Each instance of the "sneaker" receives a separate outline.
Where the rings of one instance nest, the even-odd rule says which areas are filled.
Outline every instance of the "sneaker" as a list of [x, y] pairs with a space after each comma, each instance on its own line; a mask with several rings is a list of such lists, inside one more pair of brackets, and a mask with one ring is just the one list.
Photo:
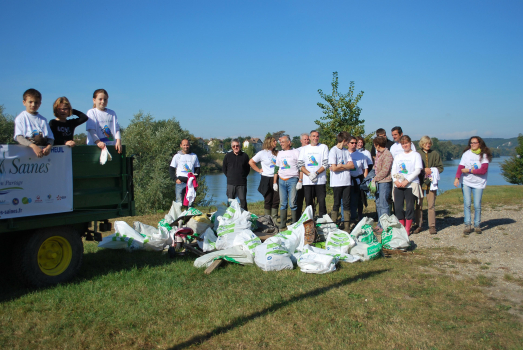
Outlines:
[[474, 232], [478, 234], [481, 234], [482, 232], [481, 228], [479, 226], [474, 228]]
[[437, 231], [435, 227], [429, 227], [429, 233], [432, 234], [437, 234]]
[[463, 232], [464, 235], [468, 235], [472, 232], [473, 232], [472, 226], [468, 225], [465, 225], [465, 228]]

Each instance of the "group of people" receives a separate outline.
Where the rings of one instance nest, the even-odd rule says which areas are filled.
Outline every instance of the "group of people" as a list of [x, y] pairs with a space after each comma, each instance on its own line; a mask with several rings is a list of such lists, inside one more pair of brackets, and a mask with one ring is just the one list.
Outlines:
[[[42, 100], [42, 94], [37, 89], [27, 89], [23, 95], [23, 103], [26, 109], [15, 118], [14, 140], [21, 145], [30, 147], [39, 158], [49, 154], [52, 146], [64, 145], [71, 147], [75, 146], [74, 137], [75, 128], [86, 122], [87, 136], [87, 145], [95, 145], [102, 149], [109, 145], [114, 145], [119, 153], [122, 153], [120, 131], [116, 113], [112, 110], [106, 108], [109, 96], [106, 90], [98, 89], [93, 94], [93, 107], [85, 114], [72, 108], [70, 101], [65, 97], [58, 97], [53, 104], [53, 110], [55, 118], [48, 123], [46, 118], [38, 113]], [[79, 118], [67, 119], [73, 115]]]
[[[317, 204], [319, 217], [327, 214], [326, 201], [327, 170], [330, 171], [330, 186], [333, 192], [334, 202], [330, 215], [334, 222], [338, 222], [339, 212], [342, 207], [340, 228], [344, 229], [344, 222], [349, 222], [348, 230], [362, 218], [366, 197], [360, 186], [367, 179], [371, 180], [375, 188], [376, 211], [378, 216], [395, 214], [408, 233], [420, 233], [423, 229], [423, 198], [427, 197], [428, 209], [428, 229], [430, 234], [437, 234], [435, 205], [440, 177], [444, 169], [442, 160], [438, 152], [431, 149], [433, 144], [430, 136], [424, 136], [420, 139], [417, 150], [410, 137], [403, 134], [402, 127], [396, 126], [391, 131], [393, 141], [389, 140], [384, 129], [378, 129], [370, 152], [365, 149], [365, 139], [342, 132], [336, 136], [336, 145], [329, 150], [325, 144], [320, 143], [320, 134], [316, 130], [300, 135], [301, 147], [293, 149], [290, 135], [283, 135], [277, 140], [272, 137], [266, 138], [260, 151], [251, 159], [242, 151], [239, 140], [235, 139], [231, 142], [232, 152], [227, 153], [223, 162], [223, 172], [227, 178], [227, 198], [232, 199], [238, 197], [242, 208], [247, 210], [247, 177], [251, 169], [262, 174], [258, 190], [263, 196], [265, 215], [270, 215], [276, 220], [279, 214], [281, 228], [286, 228], [288, 208], [291, 214], [291, 223], [297, 222], [302, 212], [304, 198], [306, 206]], [[482, 191], [486, 187], [488, 164], [492, 158], [491, 153], [480, 136], [472, 136], [469, 141], [461, 159], [455, 181], [456, 188], [461, 184], [464, 197], [465, 234], [480, 233]], [[471, 222], [471, 194], [473, 194], [475, 214], [473, 229]], [[381, 233], [383, 229], [378, 222], [375, 232]], [[276, 150], [279, 142], [281, 150]]]
[[[359, 186], [370, 177], [376, 189], [375, 195], [377, 216], [394, 213], [409, 234], [421, 232], [423, 225], [423, 198], [427, 196], [428, 210], [428, 227], [431, 234], [437, 234], [435, 205], [440, 175], [444, 169], [440, 155], [432, 149], [432, 139], [426, 135], [420, 139], [417, 150], [410, 137], [403, 134], [402, 127], [396, 126], [390, 131], [394, 141], [389, 140], [384, 129], [378, 129], [370, 152], [365, 149], [365, 139], [342, 131], [336, 137], [336, 144], [330, 149], [320, 142], [320, 133], [316, 130], [300, 135], [301, 148], [293, 148], [290, 135], [283, 135], [277, 140], [271, 136], [265, 139], [262, 150], [251, 158], [242, 150], [238, 138], [231, 141], [232, 151], [225, 155], [222, 168], [227, 180], [226, 194], [229, 199], [238, 198], [243, 209], [247, 210], [247, 177], [252, 169], [262, 175], [258, 191], [263, 195], [265, 214], [275, 218], [280, 217], [280, 228], [286, 228], [288, 208], [291, 211], [291, 223], [298, 221], [303, 209], [303, 201], [314, 208], [317, 202], [319, 216], [327, 215], [326, 200], [327, 169], [330, 171], [330, 186], [333, 190], [334, 202], [330, 215], [336, 223], [341, 209], [341, 229], [344, 222], [349, 222], [348, 229], [362, 218], [366, 197]], [[109, 95], [105, 89], [98, 89], [93, 94], [93, 107], [85, 114], [73, 108], [67, 97], [60, 97], [53, 103], [54, 119], [49, 122], [38, 113], [42, 98], [42, 94], [33, 88], [23, 93], [23, 103], [26, 109], [15, 118], [14, 139], [21, 145], [30, 147], [39, 158], [49, 154], [52, 145], [76, 146], [73, 138], [75, 128], [86, 122], [87, 145], [95, 145], [102, 149], [109, 145], [114, 145], [118, 153], [122, 153], [120, 130], [116, 113], [107, 108]], [[491, 152], [481, 137], [473, 136], [469, 140], [460, 162], [453, 185], [462, 187], [464, 202], [464, 234], [481, 233], [481, 197], [487, 182], [488, 166], [492, 158]], [[197, 156], [190, 152], [189, 139], [184, 139], [171, 162], [169, 172], [175, 184], [176, 202], [187, 200], [187, 188], [200, 173], [200, 164]], [[475, 210], [474, 221], [470, 221], [472, 196]], [[380, 233], [383, 229], [379, 223], [375, 230]], [[277, 151], [278, 142], [282, 150]], [[73, 114], [79, 118], [70, 119]]]

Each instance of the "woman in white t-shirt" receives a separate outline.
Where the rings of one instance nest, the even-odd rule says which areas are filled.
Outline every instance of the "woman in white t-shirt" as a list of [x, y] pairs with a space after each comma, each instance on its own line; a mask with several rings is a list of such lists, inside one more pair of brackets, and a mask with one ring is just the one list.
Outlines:
[[[411, 138], [404, 134], [399, 140], [404, 152], [397, 155], [394, 159], [391, 171], [394, 187], [393, 193], [394, 197], [394, 203], [395, 215], [405, 228], [410, 236], [410, 230], [414, 217], [414, 205], [417, 197], [416, 194], [420, 195], [419, 180], [418, 176], [423, 168], [423, 164], [420, 154], [412, 150], [411, 145]], [[404, 202], [406, 202], [406, 209], [404, 212]]]
[[[278, 211], [280, 201], [279, 196], [279, 192], [274, 190], [272, 185], [274, 177], [274, 169], [276, 162], [277, 153], [276, 149], [277, 142], [275, 138], [271, 137], [267, 137], [264, 141], [261, 151], [257, 153], [254, 157], [249, 160], [249, 164], [253, 170], [261, 174], [260, 184], [258, 190], [264, 197], [264, 215], [271, 215], [276, 222]], [[261, 163], [261, 169], [255, 164], [257, 163]]]
[[473, 230], [471, 226], [471, 194], [474, 198], [474, 207], [475, 211], [474, 220], [474, 231], [479, 234], [482, 232], [480, 227], [481, 217], [481, 200], [483, 191], [486, 186], [487, 180], [489, 162], [492, 160], [492, 155], [490, 150], [486, 145], [483, 139], [478, 136], [474, 136], [469, 139], [468, 145], [461, 158], [454, 183], [454, 185], [457, 187], [461, 181], [464, 203], [464, 218], [465, 228], [463, 233], [468, 236]]
[[108, 145], [114, 145], [118, 153], [122, 153], [120, 129], [117, 119], [116, 113], [112, 110], [107, 108], [108, 100], [109, 97], [107, 91], [103, 89], [98, 89], [93, 94], [93, 108], [86, 113], [89, 118], [86, 123], [87, 137], [87, 145], [96, 145], [103, 150]]

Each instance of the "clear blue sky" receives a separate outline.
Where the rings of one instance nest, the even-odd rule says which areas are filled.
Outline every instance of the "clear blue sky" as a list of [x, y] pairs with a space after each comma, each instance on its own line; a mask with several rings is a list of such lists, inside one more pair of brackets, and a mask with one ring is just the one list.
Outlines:
[[465, 138], [475, 134], [486, 137], [514, 137], [523, 130], [523, 1], [174, 1], [3, 1], [1, 6], [0, 102], [12, 116], [23, 110], [22, 95], [27, 88], [36, 88], [44, 94], [40, 113], [49, 120], [53, 118], [51, 105], [58, 96], [67, 96], [75, 108], [86, 112], [92, 105], [92, 92], [105, 87], [110, 96], [108, 108], [116, 110], [121, 126], [127, 126], [134, 114], [141, 110], [158, 119], [176, 117], [193, 135], [204, 137], [251, 136], [263, 137], [269, 131], [284, 130], [293, 135], [311, 130], [322, 115], [316, 103], [320, 101], [317, 89], [329, 92], [333, 71], [339, 71], [340, 91], [347, 92], [350, 80], [355, 81], [356, 90], [365, 92], [360, 104], [367, 134], [382, 126], [388, 131], [397, 124], [414, 139], [426, 134], [443, 139]]

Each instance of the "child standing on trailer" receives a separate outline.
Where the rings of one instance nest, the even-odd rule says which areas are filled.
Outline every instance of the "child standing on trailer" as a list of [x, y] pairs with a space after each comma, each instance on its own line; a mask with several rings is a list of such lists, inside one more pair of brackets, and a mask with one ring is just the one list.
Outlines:
[[[85, 114], [77, 110], [73, 109], [69, 101], [66, 97], [60, 97], [54, 102], [53, 109], [56, 119], [50, 121], [49, 125], [55, 137], [55, 141], [54, 145], [65, 145], [71, 147], [76, 145], [73, 140], [75, 128], [80, 125], [86, 122], [88, 118]], [[80, 118], [72, 119], [66, 119], [73, 115], [77, 116]]]
[[87, 112], [88, 120], [86, 125], [87, 133], [87, 145], [97, 145], [100, 149], [104, 149], [108, 145], [114, 145], [118, 153], [122, 153], [120, 130], [116, 114], [113, 110], [106, 108], [109, 96], [106, 90], [102, 89], [98, 89], [93, 94], [93, 109], [91, 109]]
[[15, 118], [14, 140], [18, 142], [20, 145], [32, 148], [37, 157], [41, 158], [42, 157], [49, 154], [54, 142], [54, 137], [46, 119], [37, 112], [41, 104], [42, 96], [40, 92], [35, 89], [27, 89], [23, 95], [23, 103], [27, 110], [22, 112]]

